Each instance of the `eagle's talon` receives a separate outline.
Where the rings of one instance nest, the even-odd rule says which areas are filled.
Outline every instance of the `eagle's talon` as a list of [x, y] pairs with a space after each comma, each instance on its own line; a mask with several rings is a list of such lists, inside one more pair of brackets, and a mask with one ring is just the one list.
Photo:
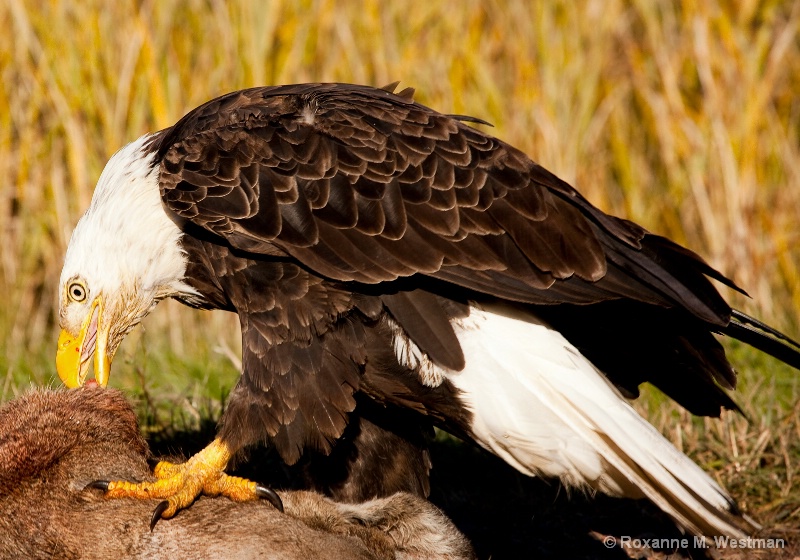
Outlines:
[[149, 527], [152, 533], [157, 522], [162, 518], [163, 513], [169, 508], [169, 501], [165, 500], [159, 503], [154, 510], [151, 519]]
[[226, 475], [224, 470], [232, 454], [228, 446], [220, 440], [215, 440], [211, 444], [192, 457], [186, 463], [178, 464], [160, 461], [154, 470], [156, 481], [130, 482], [122, 480], [112, 481], [95, 481], [86, 486], [104, 490], [106, 498], [162, 499], [154, 510], [150, 523], [151, 531], [159, 520], [171, 518], [180, 510], [190, 506], [198, 496], [224, 496], [234, 501], [240, 502], [256, 500], [260, 498], [269, 500], [279, 511], [283, 511], [282, 501], [272, 490], [259, 486], [254, 482], [238, 477]]
[[104, 480], [94, 480], [86, 485], [83, 490], [92, 489], [96, 489], [101, 490], [105, 493], [108, 489], [110, 481]]
[[281, 499], [279, 495], [273, 490], [260, 485], [256, 485], [255, 489], [255, 493], [258, 498], [264, 499], [270, 502], [279, 512], [284, 513], [284, 507]]

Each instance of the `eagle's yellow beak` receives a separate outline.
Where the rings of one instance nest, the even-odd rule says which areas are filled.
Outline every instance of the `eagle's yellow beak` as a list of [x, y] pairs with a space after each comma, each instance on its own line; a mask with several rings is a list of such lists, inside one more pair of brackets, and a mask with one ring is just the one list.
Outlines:
[[74, 388], [84, 385], [89, 367], [90, 360], [94, 354], [94, 369], [96, 382], [101, 386], [106, 387], [109, 378], [111, 359], [107, 353], [109, 327], [103, 319], [103, 305], [102, 298], [98, 297], [93, 301], [90, 311], [85, 319], [77, 336], [73, 336], [68, 330], [62, 330], [59, 336], [56, 363], [58, 375], [67, 387]]

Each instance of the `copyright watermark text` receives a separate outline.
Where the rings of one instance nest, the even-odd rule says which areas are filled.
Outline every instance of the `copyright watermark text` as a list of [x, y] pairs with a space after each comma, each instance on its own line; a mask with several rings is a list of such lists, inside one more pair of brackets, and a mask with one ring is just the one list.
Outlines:
[[671, 550], [695, 548], [740, 549], [782, 549], [787, 546], [785, 538], [749, 538], [735, 539], [727, 537], [715, 537], [711, 539], [696, 536], [679, 538], [641, 538], [622, 535], [618, 537], [612, 536], [603, 536], [602, 543], [608, 548], [636, 549]]

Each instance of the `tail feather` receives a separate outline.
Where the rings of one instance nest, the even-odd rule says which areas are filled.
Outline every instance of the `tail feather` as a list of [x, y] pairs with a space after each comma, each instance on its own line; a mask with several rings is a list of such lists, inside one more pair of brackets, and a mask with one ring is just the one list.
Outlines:
[[778, 359], [795, 368], [800, 370], [800, 343], [756, 319], [737, 310], [732, 310], [731, 321], [723, 330], [724, 333], [736, 339], [746, 343]]
[[509, 309], [475, 310], [457, 331], [466, 359], [467, 367], [460, 372], [444, 371], [447, 378], [463, 392], [461, 396], [474, 415], [472, 430], [475, 440], [525, 474], [559, 477], [567, 486], [594, 489], [612, 495], [649, 498], [684, 528], [699, 535], [724, 535], [741, 538], [758, 526], [739, 515], [733, 501], [719, 485], [640, 416], [604, 376], [560, 334], [530, 316], [521, 316], [519, 311]]

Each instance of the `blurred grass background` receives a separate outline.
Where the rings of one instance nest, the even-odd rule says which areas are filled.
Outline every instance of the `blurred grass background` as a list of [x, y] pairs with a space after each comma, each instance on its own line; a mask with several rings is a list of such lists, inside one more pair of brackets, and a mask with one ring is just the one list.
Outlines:
[[[526, 151], [540, 163], [574, 185], [601, 208], [636, 221], [699, 252], [748, 291], [752, 300], [727, 293], [735, 305], [798, 337], [800, 329], [800, 1], [763, 0], [684, 2], [638, 0], [530, 1], [428, 0], [424, 2], [304, 0], [300, 1], [146, 0], [90, 1], [0, 0], [0, 205], [0, 397], [10, 399], [30, 385], [54, 383], [56, 290], [62, 259], [72, 228], [89, 201], [97, 177], [111, 153], [142, 134], [169, 126], [190, 109], [219, 94], [248, 86], [311, 81], [344, 81], [381, 85], [397, 80], [417, 89], [416, 99], [443, 112], [468, 114], [493, 122], [495, 134]], [[728, 414], [722, 421], [694, 419], [652, 392], [637, 405], [674, 441], [729, 486], [750, 511], [788, 525], [800, 525], [800, 491], [793, 489], [800, 470], [799, 386], [796, 373], [735, 344], [730, 346], [743, 386], [737, 397], [751, 420]], [[141, 397], [149, 424], [156, 428], [214, 415], [237, 374], [238, 325], [234, 316], [187, 310], [165, 302], [122, 346], [111, 383]]]

